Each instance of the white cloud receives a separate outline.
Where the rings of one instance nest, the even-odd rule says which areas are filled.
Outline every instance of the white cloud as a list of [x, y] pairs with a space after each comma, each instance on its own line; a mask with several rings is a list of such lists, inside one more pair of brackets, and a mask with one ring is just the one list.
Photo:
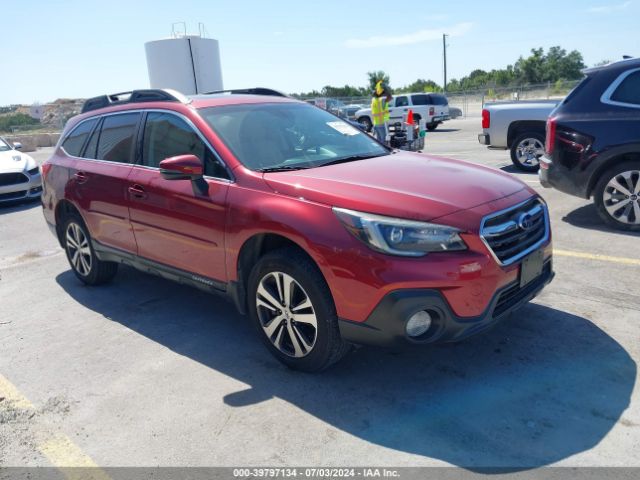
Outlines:
[[593, 13], [612, 13], [612, 12], [624, 10], [629, 7], [633, 3], [630, 0], [623, 3], [614, 5], [589, 7], [588, 12]]
[[415, 32], [402, 35], [392, 36], [374, 36], [363, 39], [349, 39], [345, 42], [345, 46], [349, 48], [369, 48], [406, 45], [415, 44], [433, 40], [441, 39], [443, 33], [447, 33], [451, 37], [461, 36], [468, 32], [474, 25], [470, 22], [464, 22], [445, 28], [420, 30]]

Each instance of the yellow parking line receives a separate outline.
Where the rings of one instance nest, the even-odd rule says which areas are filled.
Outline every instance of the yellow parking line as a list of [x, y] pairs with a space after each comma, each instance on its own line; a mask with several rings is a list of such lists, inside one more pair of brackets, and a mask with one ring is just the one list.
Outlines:
[[5, 402], [13, 408], [23, 410], [35, 410], [35, 408], [28, 399], [21, 394], [5, 377], [0, 374], [0, 397], [4, 399], [0, 403], [1, 408]]
[[618, 257], [596, 254], [563, 250], [558, 250], [554, 248], [553, 252], [555, 256], [561, 256], [594, 260], [615, 263], [640, 266], [640, 259], [627, 258], [623, 257]]
[[[37, 445], [38, 450], [57, 468], [61, 471], [68, 480], [90, 479], [95, 480], [110, 480], [109, 476], [88, 456], [64, 434], [55, 433], [46, 432], [37, 432], [37, 437], [42, 439]], [[36, 412], [36, 408], [10, 381], [0, 374], [0, 410], [16, 409]]]

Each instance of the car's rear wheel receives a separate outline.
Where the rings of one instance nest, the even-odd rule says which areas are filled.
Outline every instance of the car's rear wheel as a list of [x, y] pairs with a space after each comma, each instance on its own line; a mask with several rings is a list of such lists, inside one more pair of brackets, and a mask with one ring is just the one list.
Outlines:
[[117, 272], [118, 264], [113, 262], [107, 262], [99, 260], [96, 255], [92, 245], [90, 235], [82, 219], [77, 214], [73, 214], [66, 218], [63, 228], [63, 241], [66, 254], [70, 265], [75, 275], [83, 282], [90, 285], [97, 285], [111, 281]]
[[606, 223], [614, 228], [631, 231], [640, 231], [640, 164], [636, 162], [625, 162], [607, 171], [599, 180], [594, 191], [594, 200], [599, 214]]
[[360, 124], [364, 126], [367, 132], [371, 132], [373, 127], [372, 123], [369, 117], [363, 116], [357, 119]]
[[514, 165], [520, 170], [528, 172], [536, 172], [539, 168], [539, 160], [544, 154], [544, 145], [545, 139], [542, 133], [531, 131], [519, 135], [513, 142], [511, 148], [511, 158]]
[[310, 372], [321, 371], [336, 362], [348, 352], [351, 347], [340, 336], [335, 306], [326, 282], [317, 268], [305, 255], [294, 249], [283, 249], [265, 255], [255, 265], [250, 275], [248, 287], [248, 300], [249, 312], [261, 338], [267, 347], [276, 358], [289, 367], [298, 370]]
[[440, 123], [434, 122], [426, 125], [426, 127], [428, 131], [432, 131], [436, 130], [439, 124]]

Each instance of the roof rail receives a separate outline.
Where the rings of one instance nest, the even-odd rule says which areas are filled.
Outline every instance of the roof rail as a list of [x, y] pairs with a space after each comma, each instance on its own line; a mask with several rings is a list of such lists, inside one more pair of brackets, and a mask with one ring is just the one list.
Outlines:
[[285, 94], [276, 90], [271, 89], [262, 87], [251, 87], [253, 88], [239, 89], [223, 90], [206, 92], [204, 95], [217, 94], [225, 93], [234, 94], [263, 95], [268, 96], [272, 96], [289, 97]]
[[103, 108], [108, 106], [131, 103], [164, 101], [186, 103], [191, 102], [188, 98], [179, 92], [169, 89], [143, 89], [141, 90], [135, 90], [128, 92], [122, 92], [109, 95], [104, 95], [87, 99], [83, 105], [81, 113], [87, 112]]

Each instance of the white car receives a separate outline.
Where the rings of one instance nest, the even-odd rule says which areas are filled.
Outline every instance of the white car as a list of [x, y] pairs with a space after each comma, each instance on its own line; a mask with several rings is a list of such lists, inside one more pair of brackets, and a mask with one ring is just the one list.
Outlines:
[[[400, 93], [394, 95], [389, 107], [390, 119], [390, 123], [401, 122], [405, 121], [409, 110], [413, 110], [414, 121], [420, 124], [421, 128], [426, 127], [429, 131], [433, 131], [443, 122], [450, 119], [448, 101], [445, 95], [434, 93]], [[372, 130], [372, 116], [370, 107], [356, 112], [355, 117], [358, 122], [365, 126], [368, 132]]]
[[38, 198], [42, 192], [42, 181], [39, 167], [34, 159], [30, 156], [18, 151], [22, 148], [21, 144], [17, 142], [12, 145], [7, 141], [0, 137], [0, 203], [11, 201]]

